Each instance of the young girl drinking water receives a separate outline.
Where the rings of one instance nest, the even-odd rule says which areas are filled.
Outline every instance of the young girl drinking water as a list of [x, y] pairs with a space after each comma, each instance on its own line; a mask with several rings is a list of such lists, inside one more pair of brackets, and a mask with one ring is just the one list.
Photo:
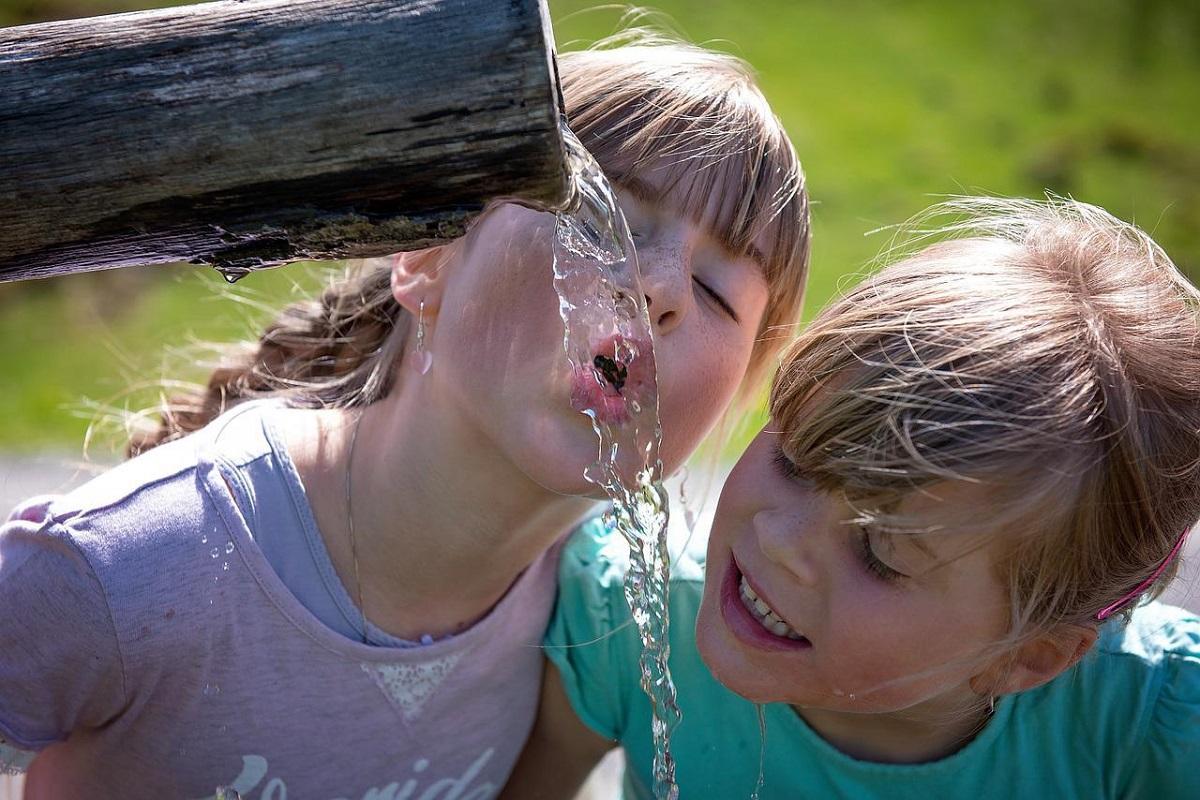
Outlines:
[[[285, 309], [257, 343], [234, 352], [201, 393], [169, 405], [158, 430], [133, 442], [138, 457], [67, 496], [34, 498], [18, 508], [0, 535], [0, 761], [27, 771], [27, 798], [203, 798], [225, 785], [247, 798], [401, 798], [408, 800], [480, 800], [498, 793], [532, 725], [543, 666], [538, 645], [552, 608], [559, 538], [593, 509], [598, 492], [582, 475], [597, 454], [596, 434], [571, 399], [588, 393], [567, 363], [551, 268], [554, 215], [502, 204], [484, 214], [463, 239], [441, 248], [369, 264], [316, 299]], [[797, 315], [807, 258], [807, 204], [794, 150], [743, 63], [699, 48], [647, 39], [641, 44], [567, 55], [559, 62], [570, 123], [616, 184], [635, 234], [654, 335], [666, 471], [679, 467], [734, 398], [741, 384], [763, 370], [782, 340], [770, 330]], [[597, 341], [596, 354], [612, 360], [612, 341]]]
[[[682, 798], [749, 798], [763, 769], [762, 798], [1191, 798], [1200, 785], [1200, 619], [1179, 609], [1148, 603], [1175, 571], [1185, 536], [1200, 515], [1200, 296], [1149, 237], [1092, 205], [971, 199], [948, 206], [969, 216], [950, 228], [962, 237], [933, 245], [868, 279], [822, 313], [788, 352], [771, 394], [771, 420], [732, 471], [721, 495], [704, 564], [677, 566], [671, 591], [672, 667], [683, 717], [671, 741]], [[547, 639], [548, 670], [540, 719], [506, 796], [528, 800], [568, 796], [600, 754], [617, 741], [626, 752], [625, 797], [649, 797], [653, 751], [628, 614], [621, 596], [622, 548], [600, 524], [588, 523], [570, 542], [563, 557], [558, 605]]]

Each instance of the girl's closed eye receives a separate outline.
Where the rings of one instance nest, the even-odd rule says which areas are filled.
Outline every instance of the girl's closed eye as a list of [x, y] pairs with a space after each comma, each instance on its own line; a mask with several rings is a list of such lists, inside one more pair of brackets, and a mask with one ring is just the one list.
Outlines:
[[885, 582], [893, 582], [910, 576], [893, 568], [878, 557], [871, 544], [871, 530], [865, 526], [859, 525], [856, 529], [855, 537], [859, 558], [863, 566], [874, 575]]
[[780, 475], [790, 480], [800, 480], [802, 476], [797, 466], [783, 451], [777, 444], [772, 451], [772, 462]]
[[741, 322], [736, 312], [733, 308], [723, 296], [711, 286], [699, 277], [693, 276], [693, 281], [711, 301], [721, 308], [722, 311], [736, 323]]

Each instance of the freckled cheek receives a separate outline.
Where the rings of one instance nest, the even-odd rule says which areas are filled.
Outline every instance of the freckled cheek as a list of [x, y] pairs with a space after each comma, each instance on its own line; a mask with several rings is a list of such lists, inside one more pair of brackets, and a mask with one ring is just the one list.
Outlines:
[[665, 436], [685, 434], [689, 440], [698, 433], [707, 433], [724, 411], [741, 379], [742, 369], [735, 359], [702, 346], [670, 351], [657, 363], [660, 406]]
[[831, 615], [831, 638], [825, 642], [834, 658], [831, 664], [831, 674], [841, 675], [848, 691], [875, 692], [879, 701], [919, 695], [930, 686], [942, 684], [956, 675], [954, 661], [965, 654], [954, 633], [937, 622], [938, 616], [929, 609], [914, 608], [892, 595], [885, 601], [864, 600], [853, 612], [846, 609], [836, 610]]

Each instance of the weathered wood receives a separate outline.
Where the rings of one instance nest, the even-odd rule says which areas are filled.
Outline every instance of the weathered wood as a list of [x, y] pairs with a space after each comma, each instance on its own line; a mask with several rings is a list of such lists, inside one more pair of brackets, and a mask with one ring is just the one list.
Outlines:
[[0, 29], [0, 281], [139, 264], [184, 261], [213, 264], [233, 272], [295, 260], [370, 256], [420, 247], [458, 236], [489, 199], [508, 196], [556, 206], [567, 192], [551, 34], [544, 0], [234, 0], [185, 7]]

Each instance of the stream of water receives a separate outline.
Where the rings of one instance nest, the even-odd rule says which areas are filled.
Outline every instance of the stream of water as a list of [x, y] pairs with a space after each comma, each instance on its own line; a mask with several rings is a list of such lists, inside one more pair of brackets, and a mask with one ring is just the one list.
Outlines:
[[661, 437], [650, 318], [641, 286], [636, 253], [626, 222], [603, 171], [565, 124], [562, 128], [573, 184], [573, 203], [558, 213], [554, 249], [554, 283], [565, 328], [564, 347], [576, 378], [573, 406], [589, 416], [599, 440], [598, 460], [585, 471], [586, 478], [601, 487], [614, 503], [610, 521], [630, 545], [630, 564], [623, 588], [641, 639], [641, 684], [652, 702], [655, 757], [653, 772], [655, 798], [673, 800], [679, 796], [668, 739], [680, 716], [667, 662], [669, 653], [667, 596], [670, 563], [667, 545], [668, 499], [662, 483], [662, 465], [658, 454]]

